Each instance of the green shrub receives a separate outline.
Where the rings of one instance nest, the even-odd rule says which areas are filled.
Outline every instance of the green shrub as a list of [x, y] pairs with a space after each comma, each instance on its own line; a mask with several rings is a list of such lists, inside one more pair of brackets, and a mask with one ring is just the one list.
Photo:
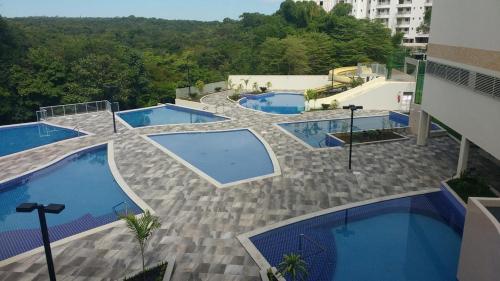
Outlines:
[[332, 109], [338, 109], [339, 107], [339, 102], [335, 99], [331, 102], [330, 107]]
[[329, 104], [321, 104], [323, 110], [328, 110], [330, 106]]
[[472, 175], [468, 172], [462, 174], [459, 178], [453, 179], [447, 182], [447, 183], [457, 194], [464, 202], [468, 202], [467, 201], [469, 197], [497, 197], [490, 189], [490, 188], [484, 179], [478, 176]]

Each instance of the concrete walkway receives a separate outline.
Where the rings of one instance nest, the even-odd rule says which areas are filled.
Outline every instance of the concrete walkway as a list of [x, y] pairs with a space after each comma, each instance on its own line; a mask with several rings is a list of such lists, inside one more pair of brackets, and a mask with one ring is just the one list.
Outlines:
[[[175, 125], [129, 130], [119, 124], [119, 134], [112, 134], [111, 114], [105, 112], [52, 119], [53, 123], [71, 126], [79, 125], [82, 129], [96, 134], [86, 138], [60, 143], [28, 153], [0, 159], [1, 180], [37, 167], [76, 149], [113, 139], [115, 143], [115, 160], [120, 173], [128, 184], [161, 218], [162, 226], [151, 239], [147, 252], [147, 262], [150, 266], [174, 254], [178, 258], [173, 280], [260, 280], [259, 269], [235, 237], [239, 234], [289, 218], [352, 202], [383, 196], [437, 187], [440, 181], [454, 174], [458, 145], [448, 137], [434, 138], [427, 147], [417, 147], [414, 139], [398, 142], [359, 146], [354, 151], [353, 173], [346, 169], [347, 150], [309, 150], [271, 124], [279, 122], [324, 118], [346, 117], [350, 114], [344, 110], [311, 112], [296, 116], [269, 115], [241, 108], [226, 99], [226, 92], [205, 97], [202, 101], [209, 104], [226, 103], [224, 115], [231, 117], [232, 121], [210, 124]], [[268, 142], [279, 160], [283, 175], [223, 189], [219, 189], [141, 138], [140, 134], [177, 131], [214, 130], [228, 128], [252, 128]], [[53, 248], [58, 280], [119, 280], [140, 268], [139, 251], [133, 237], [125, 226], [119, 226]], [[0, 267], [0, 280], [48, 280], [43, 253]], [[376, 112], [362, 111], [357, 115], [381, 114]]]

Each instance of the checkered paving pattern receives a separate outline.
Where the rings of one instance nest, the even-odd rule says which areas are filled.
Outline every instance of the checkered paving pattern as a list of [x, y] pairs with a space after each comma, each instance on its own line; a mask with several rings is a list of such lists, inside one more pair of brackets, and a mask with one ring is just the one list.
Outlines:
[[[404, 141], [356, 146], [353, 155], [353, 173], [347, 169], [347, 149], [310, 150], [278, 129], [273, 123], [326, 118], [347, 117], [350, 113], [343, 110], [310, 112], [293, 116], [269, 115], [242, 108], [227, 99], [227, 92], [207, 96], [202, 101], [209, 104], [226, 104], [218, 113], [233, 118], [229, 121], [217, 123], [163, 126], [130, 130], [118, 122], [119, 134], [113, 134], [111, 114], [104, 112], [51, 119], [52, 123], [73, 127], [77, 125], [82, 129], [96, 134], [82, 139], [67, 141], [30, 152], [0, 159], [0, 181], [37, 167], [77, 149], [111, 140], [115, 141], [115, 160], [119, 171], [132, 190], [152, 208], [161, 219], [162, 226], [151, 239], [146, 254], [146, 262], [151, 265], [173, 255], [178, 258], [173, 280], [183, 281], [194, 280], [260, 280], [259, 269], [236, 238], [239, 234], [297, 216], [357, 201], [423, 189], [439, 187], [440, 181], [453, 175], [458, 155], [458, 144], [447, 137], [433, 138], [426, 147], [418, 147], [414, 138]], [[226, 189], [217, 188], [143, 139], [140, 135], [146, 134], [177, 131], [220, 130], [231, 128], [252, 128], [268, 142], [279, 160], [283, 175], [242, 184]], [[139, 252], [133, 237], [125, 226], [119, 226], [52, 248], [58, 280], [119, 280], [141, 268]], [[0, 280], [48, 280], [44, 254], [36, 254], [0, 268]], [[368, 115], [385, 113], [380, 111], [361, 111], [356, 115]]]

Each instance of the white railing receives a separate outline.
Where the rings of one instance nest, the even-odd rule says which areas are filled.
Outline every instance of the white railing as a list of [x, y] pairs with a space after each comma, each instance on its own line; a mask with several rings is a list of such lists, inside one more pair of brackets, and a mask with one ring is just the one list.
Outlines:
[[119, 103], [117, 102], [112, 103], [106, 100], [101, 101], [95, 101], [80, 103], [60, 105], [41, 107], [36, 113], [37, 117], [37, 121], [41, 121], [56, 117], [71, 115], [83, 114], [102, 111], [107, 111], [111, 112], [114, 106], [115, 111], [119, 111]]

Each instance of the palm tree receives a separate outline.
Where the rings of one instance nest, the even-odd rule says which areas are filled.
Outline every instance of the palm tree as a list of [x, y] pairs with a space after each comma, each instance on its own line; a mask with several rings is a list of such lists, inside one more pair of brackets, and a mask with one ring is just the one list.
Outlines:
[[159, 218], [153, 215], [147, 209], [144, 214], [138, 218], [135, 215], [131, 214], [121, 217], [126, 223], [128, 227], [134, 235], [139, 244], [141, 254], [142, 258], [142, 261], [143, 275], [145, 271], [145, 260], [144, 253], [146, 246], [147, 240], [151, 237], [153, 233], [156, 229], [160, 228], [161, 224], [159, 221]]
[[278, 270], [282, 276], [287, 277], [285, 276], [290, 276], [292, 281], [302, 280], [306, 280], [308, 274], [306, 262], [303, 260], [299, 254], [292, 253], [287, 255], [284, 255], [283, 260], [278, 266]]

